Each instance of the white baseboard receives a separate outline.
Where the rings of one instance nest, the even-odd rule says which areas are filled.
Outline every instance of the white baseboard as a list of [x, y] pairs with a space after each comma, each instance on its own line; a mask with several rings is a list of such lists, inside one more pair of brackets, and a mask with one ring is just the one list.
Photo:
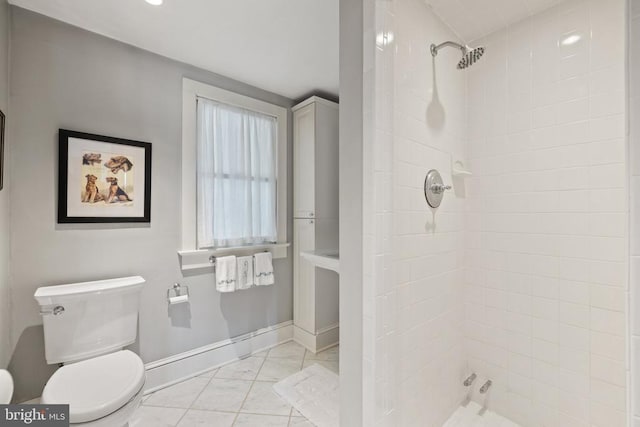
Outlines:
[[293, 340], [314, 353], [317, 353], [325, 349], [338, 344], [339, 340], [339, 324], [335, 324], [318, 331], [315, 335], [293, 324]]
[[293, 325], [291, 320], [279, 324], [258, 330], [241, 336], [215, 343], [153, 362], [145, 364], [146, 376], [146, 381], [143, 393], [147, 394], [198, 375], [212, 369], [291, 340], [293, 336]]

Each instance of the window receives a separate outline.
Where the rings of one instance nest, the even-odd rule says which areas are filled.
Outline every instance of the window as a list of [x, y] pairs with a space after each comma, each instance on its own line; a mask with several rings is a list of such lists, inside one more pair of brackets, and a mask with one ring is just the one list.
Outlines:
[[254, 245], [268, 245], [286, 241], [286, 152], [287, 112], [285, 108], [187, 79], [183, 80], [183, 108], [182, 239], [183, 251], [196, 250], [206, 250]]
[[220, 103], [199, 96], [197, 104], [197, 244], [199, 248], [238, 246], [253, 244], [273, 243], [277, 242], [276, 209], [276, 151], [277, 119], [272, 116]]

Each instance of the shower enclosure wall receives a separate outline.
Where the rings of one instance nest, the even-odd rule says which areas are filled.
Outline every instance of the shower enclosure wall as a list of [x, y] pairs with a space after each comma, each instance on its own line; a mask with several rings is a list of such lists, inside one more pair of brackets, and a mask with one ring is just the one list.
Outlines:
[[632, 389], [630, 403], [630, 412], [633, 418], [633, 427], [640, 425], [640, 286], [637, 285], [640, 281], [640, 0], [630, 0], [629, 17], [629, 116], [630, 200], [630, 225], [630, 311], [629, 315], [630, 323], [629, 327], [631, 355], [630, 362], [631, 368], [630, 385]]
[[[475, 40], [463, 40], [437, 14], [444, 1], [403, 0], [375, 1], [375, 35], [370, 130], [365, 126], [364, 179], [372, 188], [364, 195], [364, 384], [364, 425], [441, 427], [467, 397], [523, 426], [627, 426], [627, 388], [626, 309], [628, 302], [628, 202], [626, 132], [626, 3], [622, 0], [568, 0]], [[429, 169], [437, 169], [451, 186], [437, 211], [428, 207], [423, 195], [423, 181]], [[433, 58], [429, 46], [447, 41], [485, 47], [484, 56], [466, 70], [457, 70], [461, 51], [444, 48]], [[460, 160], [473, 176], [452, 175], [452, 164]], [[475, 7], [507, 7], [508, 1], [478, 0]], [[474, 371], [479, 378], [468, 388], [462, 382]], [[493, 383], [487, 394], [479, 394], [479, 388], [489, 378]]]

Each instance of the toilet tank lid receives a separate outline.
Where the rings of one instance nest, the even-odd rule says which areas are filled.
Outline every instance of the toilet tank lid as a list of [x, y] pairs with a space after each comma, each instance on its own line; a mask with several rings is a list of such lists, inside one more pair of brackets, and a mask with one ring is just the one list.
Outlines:
[[86, 282], [41, 287], [36, 290], [34, 297], [41, 305], [51, 304], [53, 299], [57, 297], [74, 296], [91, 293], [104, 292], [129, 287], [139, 286], [145, 283], [145, 279], [140, 276], [131, 276], [127, 277]]

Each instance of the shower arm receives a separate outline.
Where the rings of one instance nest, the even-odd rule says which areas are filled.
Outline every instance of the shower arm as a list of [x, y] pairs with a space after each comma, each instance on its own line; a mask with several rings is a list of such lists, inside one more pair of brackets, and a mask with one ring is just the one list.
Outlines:
[[467, 53], [468, 49], [467, 46], [462, 45], [451, 41], [447, 41], [438, 45], [432, 44], [431, 44], [430, 48], [432, 56], [437, 56], [439, 50], [445, 47], [453, 47], [457, 48], [462, 51], [463, 55]]

